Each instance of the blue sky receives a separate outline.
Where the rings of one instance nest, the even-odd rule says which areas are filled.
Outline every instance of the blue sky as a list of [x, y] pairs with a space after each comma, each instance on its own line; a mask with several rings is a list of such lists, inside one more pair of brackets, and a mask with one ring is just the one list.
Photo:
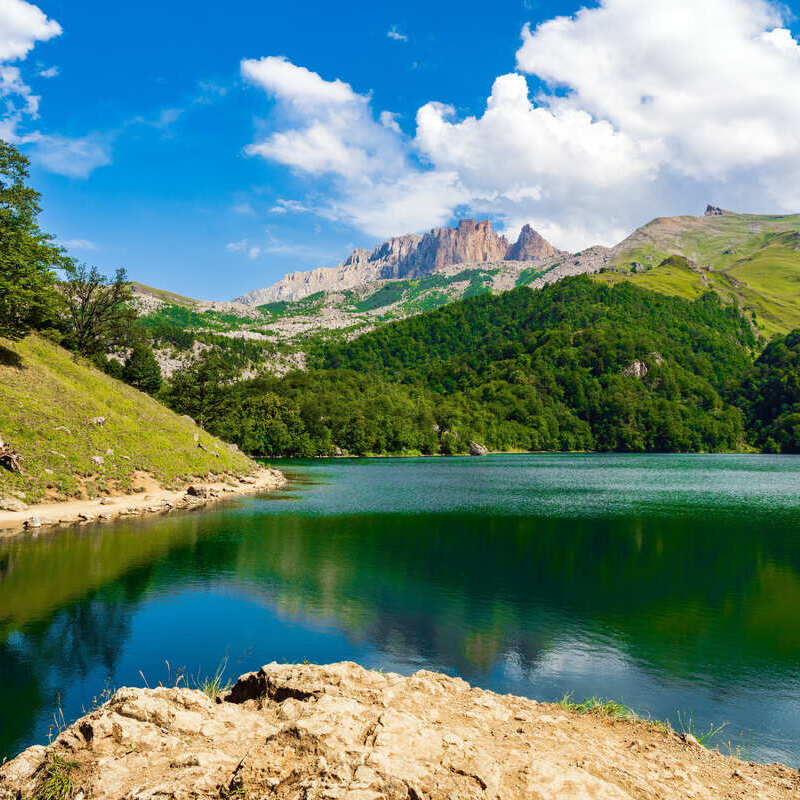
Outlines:
[[198, 297], [224, 299], [273, 282], [290, 270], [336, 264], [354, 247], [369, 247], [387, 236], [444, 224], [462, 215], [489, 217], [512, 235], [529, 220], [557, 245], [576, 249], [597, 242], [609, 244], [657, 214], [700, 213], [706, 200], [739, 210], [800, 211], [800, 52], [793, 10], [757, 0], [707, 0], [699, 12], [689, 0], [607, 0], [580, 13], [580, 4], [535, 2], [374, 4], [230, 2], [223, 7], [172, 0], [126, 4], [0, 0], [0, 131], [33, 159], [32, 182], [44, 194], [42, 225], [65, 243], [74, 256], [108, 270], [124, 265], [133, 279]]

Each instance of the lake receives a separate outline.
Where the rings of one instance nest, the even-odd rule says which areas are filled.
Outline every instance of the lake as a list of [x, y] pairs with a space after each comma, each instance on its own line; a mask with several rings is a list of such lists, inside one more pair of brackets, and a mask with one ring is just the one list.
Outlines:
[[284, 493], [229, 501], [206, 511], [80, 527], [0, 541], [0, 758], [47, 739], [60, 712], [69, 722], [121, 685], [192, 683], [221, 666], [231, 678], [273, 660], [325, 662], [349, 659], [370, 667], [407, 673], [423, 668], [456, 674], [479, 686], [545, 700], [596, 695], [614, 698], [655, 719], [692, 719], [698, 731], [727, 722], [717, 741], [739, 746], [748, 758], [800, 766], [800, 457], [740, 455], [512, 455], [481, 458], [357, 459], [282, 464], [293, 480]]

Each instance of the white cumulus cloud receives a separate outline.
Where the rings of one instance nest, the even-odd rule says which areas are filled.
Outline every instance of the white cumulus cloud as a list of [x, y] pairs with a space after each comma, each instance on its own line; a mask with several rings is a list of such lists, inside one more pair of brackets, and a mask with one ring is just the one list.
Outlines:
[[660, 144], [659, 157], [675, 163], [675, 168], [697, 177], [725, 175], [731, 169], [758, 165], [784, 157], [797, 157], [800, 143], [800, 47], [783, 25], [779, 7], [759, 0], [651, 0], [604, 0], [599, 8], [585, 9], [572, 18], [555, 18], [532, 31], [526, 27], [516, 61], [520, 69], [569, 92], [562, 106], [584, 110], [640, 141]]
[[25, 145], [33, 160], [52, 172], [69, 177], [85, 178], [97, 168], [111, 163], [110, 148], [107, 139], [101, 135], [93, 134], [81, 137], [67, 137], [59, 135], [48, 135], [35, 132], [20, 137], [19, 141]]
[[[413, 163], [410, 143], [399, 127], [394, 114], [387, 112], [374, 113], [368, 96], [357, 93], [350, 85], [339, 80], [328, 80], [281, 57], [242, 61], [242, 74], [247, 80], [266, 91], [276, 104], [275, 119], [278, 130], [270, 130], [246, 147], [246, 153], [280, 163], [303, 175], [332, 181], [334, 189], [327, 203], [315, 206], [316, 212], [331, 219], [344, 220], [378, 237], [445, 222], [450, 217], [454, 195], [451, 176], [422, 172]], [[297, 211], [283, 202], [277, 208]]]
[[459, 117], [452, 106], [434, 99], [418, 109], [413, 137], [406, 136], [392, 111], [372, 109], [371, 99], [340, 80], [330, 80], [279, 57], [243, 62], [242, 73], [277, 101], [266, 131], [246, 152], [284, 164], [329, 194], [317, 212], [380, 236], [439, 225], [463, 210], [504, 221], [510, 233], [529, 220], [557, 245], [577, 250], [594, 243], [611, 244], [632, 228], [659, 214], [700, 212], [706, 200], [741, 210], [800, 210], [800, 46], [790, 31], [782, 6], [763, 0], [602, 0], [595, 6], [521, 30], [522, 43], [516, 55], [517, 72], [496, 77], [484, 108], [478, 114]]
[[[47, 17], [39, 7], [23, 0], [0, 0], [0, 98], [4, 98], [4, 106], [0, 113], [0, 137], [13, 144], [23, 146], [33, 160], [53, 172], [70, 177], [86, 178], [95, 168], [111, 163], [108, 139], [94, 134], [73, 138], [58, 134], [47, 134], [30, 128], [31, 121], [38, 119], [41, 97], [33, 93], [23, 76], [22, 69], [14, 62], [23, 61], [38, 42], [44, 42], [61, 35], [62, 29], [58, 22]], [[39, 77], [52, 78], [58, 74], [58, 67], [38, 70]]]
[[96, 251], [98, 247], [96, 243], [90, 240], [84, 239], [73, 239], [60, 242], [60, 244], [68, 250], [76, 249], [77, 250]]
[[22, 0], [0, 0], [0, 63], [25, 58], [38, 41], [46, 41], [60, 35], [62, 31], [61, 26], [55, 21], [50, 19], [36, 6]]

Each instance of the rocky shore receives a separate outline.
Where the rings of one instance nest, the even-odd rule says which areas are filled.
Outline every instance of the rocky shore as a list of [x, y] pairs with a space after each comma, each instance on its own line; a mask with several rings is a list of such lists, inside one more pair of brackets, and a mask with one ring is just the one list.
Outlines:
[[787, 800], [800, 796], [800, 772], [789, 767], [744, 762], [705, 749], [692, 739], [651, 723], [578, 714], [558, 706], [472, 688], [462, 680], [423, 670], [409, 677], [366, 670], [347, 662], [325, 666], [271, 664], [241, 677], [230, 690], [218, 696], [184, 688], [118, 689], [109, 701], [62, 732], [50, 747], [33, 746], [0, 768], [0, 800], [43, 797], [56, 786], [69, 791], [52, 797], [105, 799], [202, 798], [388, 800], [634, 800], [698, 800], [729, 799]]
[[212, 476], [206, 480], [193, 482], [179, 489], [164, 489], [145, 475], [139, 477], [139, 493], [131, 494], [108, 495], [94, 500], [80, 500], [32, 505], [16, 511], [0, 510], [0, 536], [11, 534], [24, 530], [34, 531], [53, 526], [112, 521], [121, 517], [141, 516], [167, 513], [178, 510], [189, 510], [202, 507], [219, 500], [240, 495], [275, 490], [286, 484], [286, 478], [279, 470], [261, 468], [247, 475], [221, 474]]

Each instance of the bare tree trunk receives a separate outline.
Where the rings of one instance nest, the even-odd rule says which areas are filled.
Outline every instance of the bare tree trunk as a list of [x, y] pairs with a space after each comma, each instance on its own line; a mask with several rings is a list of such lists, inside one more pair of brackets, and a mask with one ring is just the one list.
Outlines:
[[18, 452], [13, 449], [10, 445], [4, 443], [2, 437], [0, 437], [0, 466], [1, 466], [12, 472], [18, 473], [22, 472], [20, 464], [20, 456]]

